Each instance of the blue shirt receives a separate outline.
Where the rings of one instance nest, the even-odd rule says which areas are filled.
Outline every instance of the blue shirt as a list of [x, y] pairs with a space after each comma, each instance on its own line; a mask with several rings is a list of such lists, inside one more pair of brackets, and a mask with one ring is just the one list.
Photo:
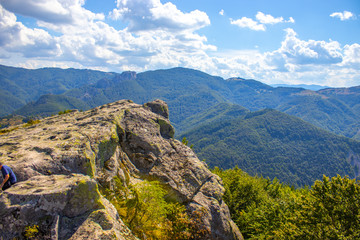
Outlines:
[[5, 179], [5, 176], [9, 174], [9, 179], [11, 184], [13, 184], [17, 182], [16, 176], [15, 175], [11, 168], [6, 165], [2, 165], [1, 171], [4, 179]]

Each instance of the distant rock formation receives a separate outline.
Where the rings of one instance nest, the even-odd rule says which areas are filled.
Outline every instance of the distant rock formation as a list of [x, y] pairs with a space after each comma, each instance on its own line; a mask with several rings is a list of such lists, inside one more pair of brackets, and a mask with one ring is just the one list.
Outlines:
[[241, 233], [230, 217], [228, 208], [222, 199], [224, 191], [220, 178], [209, 171], [204, 163], [200, 161], [191, 149], [173, 138], [174, 130], [168, 119], [169, 113], [165, 102], [158, 100], [141, 106], [130, 101], [123, 100], [105, 105], [85, 112], [74, 111], [70, 113], [47, 118], [34, 125], [23, 125], [0, 136], [0, 155], [1, 161], [12, 167], [19, 180], [17, 184], [0, 195], [0, 238], [9, 239], [20, 236], [27, 226], [44, 225], [48, 231], [42, 234], [49, 239], [90, 239], [133, 239], [137, 239], [123, 223], [112, 204], [100, 194], [98, 185], [111, 187], [114, 182], [114, 177], [119, 175], [122, 180], [133, 182], [150, 178], [158, 180], [167, 185], [171, 195], [180, 202], [185, 204], [189, 211], [201, 210], [205, 213], [202, 217], [202, 223], [211, 233], [211, 239], [242, 239]]

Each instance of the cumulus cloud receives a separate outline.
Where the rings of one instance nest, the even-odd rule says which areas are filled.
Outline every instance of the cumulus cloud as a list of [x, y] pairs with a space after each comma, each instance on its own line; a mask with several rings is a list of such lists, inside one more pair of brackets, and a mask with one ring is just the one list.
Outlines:
[[188, 30], [196, 30], [204, 27], [210, 25], [210, 20], [206, 13], [198, 10], [191, 11], [190, 13], [184, 13], [177, 9], [175, 5], [170, 2], [163, 4], [158, 0], [117, 0], [117, 9], [114, 9], [109, 15], [114, 19], [120, 19], [128, 22], [129, 24], [128, 30], [134, 32], [140, 31], [159, 30], [175, 31]]
[[331, 14], [330, 13], [330, 17], [338, 18], [342, 21], [348, 20], [354, 18], [355, 16], [352, 12], [346, 11], [342, 11], [344, 12], [335, 12]]
[[279, 49], [275, 51], [266, 53], [266, 60], [268, 64], [274, 66], [277, 70], [281, 71], [294, 70], [298, 66], [313, 64], [318, 65], [324, 65], [341, 63], [343, 59], [341, 46], [338, 42], [329, 40], [329, 42], [321, 41], [317, 41], [313, 40], [305, 41], [298, 38], [296, 33], [293, 29], [289, 28], [285, 30], [286, 36]]
[[9, 1], [5, 0], [0, 0], [2, 6], [9, 11], [21, 14], [22, 15], [35, 18], [43, 21], [55, 23], [72, 23], [72, 18], [69, 9], [63, 7], [63, 6], [59, 1], [53, 0], [29, 0], [25, 1], [19, 0], [13, 0]]
[[354, 43], [356, 44], [349, 45], [345, 45], [344, 50], [344, 60], [342, 64], [343, 66], [347, 66], [356, 69], [360, 69], [360, 44]]
[[[186, 13], [180, 11], [171, 3], [161, 4], [160, 0], [146, 0], [118, 1], [116, 10], [111, 13], [116, 14], [118, 18], [128, 23], [128, 27], [118, 30], [107, 24], [103, 14], [96, 14], [84, 8], [84, 0], [55, 0], [43, 1], [30, 0], [26, 2], [28, 9], [22, 9], [23, 1], [14, 0], [11, 4], [7, 4], [7, 10], [0, 5], [0, 29], [0, 58], [4, 59], [9, 56], [13, 56], [12, 61], [6, 60], [6, 64], [19, 65], [19, 61], [24, 66], [38, 66], [42, 64], [54, 66], [51, 62], [56, 62], [55, 66], [86, 67], [108, 71], [119, 71], [128, 70], [143, 71], [149, 69], [179, 66], [199, 66], [206, 63], [198, 59], [207, 59], [205, 51], [214, 51], [217, 47], [207, 44], [207, 38], [194, 32], [211, 23], [206, 13], [196, 10]], [[29, 28], [18, 22], [15, 13], [35, 18], [40, 28]], [[51, 36], [47, 29], [61, 33], [56, 36]], [[116, 19], [115, 15], [111, 16]]]
[[[179, 66], [193, 68], [226, 78], [237, 76], [255, 79], [269, 83], [273, 80], [287, 82], [291, 79], [295, 83], [306, 82], [334, 86], [358, 81], [360, 73], [360, 44], [342, 46], [336, 41], [301, 40], [293, 29], [287, 29], [280, 48], [270, 52], [261, 53], [257, 50], [217, 52], [216, 46], [207, 43], [206, 37], [199, 34], [195, 31], [210, 25], [209, 17], [203, 12], [196, 10], [189, 12], [182, 12], [172, 3], [163, 4], [158, 0], [117, 0], [116, 9], [108, 15], [128, 26], [121, 29], [116, 29], [106, 23], [104, 14], [96, 14], [84, 8], [84, 0], [41, 0], [13, 1], [0, 0], [0, 64], [33, 68], [44, 67], [67, 67], [84, 68], [120, 72], [126, 70], [142, 72], [150, 69], [169, 68]], [[253, 19], [244, 17], [230, 22], [235, 25], [263, 32], [268, 25], [294, 22], [293, 18], [285, 19], [258, 12]], [[36, 18], [38, 27], [30, 28], [19, 22], [14, 13]], [[28, 9], [20, 8], [25, 4]], [[52, 7], [46, 3], [53, 3]], [[52, 36], [53, 31], [58, 33]]]
[[256, 18], [260, 23], [265, 24], [274, 24], [284, 22], [284, 21], [283, 17], [278, 17], [276, 18], [272, 16], [269, 14], [265, 14], [261, 12], [259, 12], [256, 14]]
[[266, 29], [266, 25], [272, 25], [280, 23], [294, 23], [295, 21], [292, 17], [288, 18], [290, 19], [285, 21], [283, 17], [278, 17], [276, 18], [269, 14], [265, 14], [261, 12], [258, 12], [255, 17], [256, 17], [256, 20], [250, 19], [252, 18], [243, 17], [240, 19], [234, 20], [230, 19], [231, 24], [239, 26], [241, 28], [248, 28], [252, 30], [259, 31], [265, 31]]
[[224, 14], [224, 10], [222, 8], [219, 13], [222, 17]]
[[252, 30], [259, 31], [265, 31], [266, 28], [265, 27], [263, 24], [259, 24], [259, 23], [250, 18], [244, 17], [240, 18], [242, 19], [232, 20], [232, 19], [230, 20], [231, 24], [235, 25], [241, 28], [248, 28]]
[[17, 19], [15, 15], [7, 11], [0, 5], [0, 47], [5, 48], [9, 51], [21, 53], [26, 57], [43, 56], [53, 56], [59, 54], [59, 49], [57, 44], [53, 37], [47, 32], [42, 29], [34, 28], [36, 29], [30, 29], [24, 26], [23, 24], [16, 21]]
[[359, 85], [360, 65], [360, 44], [345, 45], [343, 48], [337, 41], [324, 41], [306, 40], [300, 39], [293, 29], [286, 29], [284, 38], [279, 49], [273, 51], [262, 53], [256, 50], [250, 51], [228, 51], [217, 55], [212, 58], [212, 63], [217, 67], [210, 73], [230, 77], [237, 76], [259, 80], [270, 84], [275, 82], [278, 83], [298, 84], [302, 83], [335, 86], [344, 86]]

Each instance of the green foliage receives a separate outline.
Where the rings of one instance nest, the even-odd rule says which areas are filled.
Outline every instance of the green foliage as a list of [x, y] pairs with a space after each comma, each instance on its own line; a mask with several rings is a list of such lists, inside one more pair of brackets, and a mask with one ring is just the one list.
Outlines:
[[11, 132], [15, 130], [19, 129], [19, 127], [14, 127], [14, 128], [0, 129], [0, 135]]
[[168, 201], [166, 199], [167, 192], [163, 186], [157, 181], [145, 181], [132, 185], [126, 186], [117, 176], [114, 180], [113, 189], [105, 188], [101, 189], [102, 194], [114, 205], [122, 219], [132, 231], [137, 236], [142, 239], [177, 239], [181, 240], [192, 239], [197, 239], [193, 236], [203, 237], [208, 233], [200, 224], [201, 213], [196, 212], [189, 216], [184, 206], [176, 202]]
[[37, 238], [39, 234], [39, 227], [38, 225], [34, 225], [32, 226], [28, 226], [25, 228], [24, 235], [25, 239], [31, 240], [33, 239], [37, 239]]
[[[186, 138], [187, 137], [183, 137], [183, 140], [180, 141], [186, 146], [190, 143], [189, 142]], [[194, 144], [191, 144], [190, 147], [192, 150], [194, 146]]]
[[182, 143], [187, 146], [188, 144], [188, 139], [187, 141], [186, 137], [183, 137], [182, 139]]
[[359, 239], [360, 235], [360, 186], [358, 182], [347, 177], [336, 176], [330, 179], [324, 176], [322, 181], [316, 181], [311, 188], [304, 188], [296, 189], [287, 185], [281, 184], [276, 178], [272, 181], [259, 177], [252, 177], [238, 168], [223, 171], [216, 167], [213, 172], [219, 175], [223, 180], [226, 191], [225, 192], [224, 199], [230, 210], [233, 219], [239, 227], [245, 239]]
[[[185, 136], [184, 138], [183, 136], [182, 143], [187, 146], [188, 146], [188, 141]], [[192, 149], [194, 145], [192, 143], [190, 146], [191, 150]]]
[[39, 119], [35, 119], [34, 121], [34, 119], [30, 119], [30, 121], [29, 119], [25, 125], [25, 127], [34, 125], [40, 123], [40, 120]]
[[[300, 236], [304, 236], [308, 239], [360, 239], [360, 186], [358, 181], [345, 177], [343, 178], [339, 175], [330, 179], [328, 177], [324, 176], [322, 181], [316, 181], [311, 190], [310, 195], [307, 199], [303, 198], [301, 199], [297, 217], [291, 219], [292, 223], [297, 227]], [[299, 219], [303, 220], [300, 222], [297, 220]]]
[[318, 128], [299, 119], [271, 109], [267, 109], [262, 111], [252, 112], [242, 117], [220, 121], [210, 122], [181, 135], [180, 138], [186, 135], [186, 141], [190, 141], [195, 145], [194, 150], [200, 159], [207, 159], [207, 163], [211, 168], [216, 166], [227, 169], [237, 166], [252, 175], [259, 174], [270, 179], [277, 178], [290, 185], [298, 186], [310, 185], [324, 174], [332, 177], [338, 174], [355, 177], [356, 171], [349, 158], [349, 153], [360, 154], [360, 143], [347, 138], [335, 135]]
[[61, 111], [57, 114], [60, 115], [66, 114], [72, 112], [71, 110], [67, 109], [63, 111]]

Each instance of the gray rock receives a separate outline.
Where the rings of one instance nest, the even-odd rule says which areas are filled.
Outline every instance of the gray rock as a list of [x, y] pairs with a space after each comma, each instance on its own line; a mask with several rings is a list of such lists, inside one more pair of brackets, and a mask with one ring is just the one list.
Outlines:
[[[15, 130], [0, 136], [0, 146], [1, 160], [13, 168], [20, 182], [0, 196], [1, 218], [6, 218], [12, 230], [0, 233], [0, 237], [6, 238], [22, 232], [25, 226], [45, 221], [41, 217], [47, 217], [49, 226], [56, 226], [47, 235], [58, 235], [59, 239], [86, 239], [89, 235], [93, 239], [136, 239], [119, 218], [114, 207], [100, 195], [97, 189], [99, 185], [111, 188], [116, 175], [126, 183], [137, 182], [147, 179], [158, 180], [166, 185], [170, 196], [186, 205], [189, 211], [203, 211], [201, 222], [211, 233], [210, 239], [242, 239], [241, 233], [231, 219], [228, 208], [222, 199], [224, 189], [220, 179], [209, 171], [205, 164], [199, 160], [191, 149], [173, 138], [174, 130], [168, 119], [169, 114], [166, 103], [160, 100], [142, 105], [127, 101], [118, 101], [84, 112], [73, 112], [63, 115], [50, 117], [33, 126], [22, 125]], [[21, 213], [21, 220], [17, 222], [16, 217]]]
[[169, 112], [168, 105], [163, 101], [158, 99], [154, 101], [144, 104], [145, 109], [146, 108], [149, 108], [151, 111], [164, 117], [167, 119], [169, 118]]
[[93, 239], [105, 239], [104, 236], [116, 236], [120, 239], [126, 235], [127, 239], [136, 239], [118, 217], [116, 211], [110, 203], [100, 195], [96, 181], [88, 176], [80, 174], [72, 174], [68, 175], [35, 176], [25, 181], [20, 182], [10, 188], [1, 194], [0, 199], [0, 217], [2, 220], [2, 229], [0, 233], [0, 237], [7, 239], [11, 239], [19, 236], [25, 232], [26, 227], [31, 226], [38, 225], [40, 230], [41, 234], [38, 238], [45, 239], [88, 239], [89, 235]]

